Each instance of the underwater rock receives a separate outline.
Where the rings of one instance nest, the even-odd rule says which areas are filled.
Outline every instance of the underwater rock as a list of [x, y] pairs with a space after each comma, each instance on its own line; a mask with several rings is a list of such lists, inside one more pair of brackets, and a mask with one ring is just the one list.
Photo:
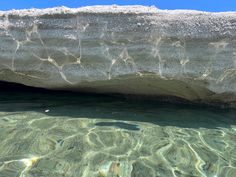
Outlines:
[[122, 177], [131, 176], [132, 166], [128, 161], [115, 162], [109, 161], [105, 163], [100, 167], [98, 174], [98, 177]]
[[147, 176], [151, 177], [155, 177], [154, 173], [152, 169], [146, 166], [139, 162], [135, 162], [132, 164], [133, 168], [131, 175], [131, 177], [143, 177]]
[[36, 9], [0, 11], [0, 81], [19, 83], [30, 86], [59, 90], [70, 90], [86, 92], [107, 93], [115, 93], [148, 96], [153, 97], [175, 97], [195, 102], [227, 104], [232, 107], [236, 107], [236, 12], [229, 12], [215, 13], [185, 10], [159, 10], [154, 7], [136, 6], [117, 6], [99, 6], [85, 7], [73, 9], [62, 7], [47, 9]]

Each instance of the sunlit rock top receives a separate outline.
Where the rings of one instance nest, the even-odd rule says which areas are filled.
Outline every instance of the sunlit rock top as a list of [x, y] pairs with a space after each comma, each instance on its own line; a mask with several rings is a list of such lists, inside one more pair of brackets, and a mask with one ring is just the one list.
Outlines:
[[109, 6], [111, 5], [105, 6], [101, 6], [97, 5], [99, 6], [88, 6], [77, 8], [68, 8], [63, 6], [61, 7], [52, 8], [42, 9], [36, 9], [34, 8], [30, 9], [16, 10], [4, 11], [0, 11], [0, 15], [4, 15], [8, 14], [22, 16], [38, 16], [50, 14], [50, 15], [57, 14], [67, 14], [86, 13], [125, 13], [123, 14], [132, 13], [139, 14], [143, 13], [147, 14], [148, 13], [155, 13], [157, 12], [157, 8], [154, 6], [149, 6], [151, 7], [145, 6], [136, 5], [134, 6], [119, 6], [115, 5]]

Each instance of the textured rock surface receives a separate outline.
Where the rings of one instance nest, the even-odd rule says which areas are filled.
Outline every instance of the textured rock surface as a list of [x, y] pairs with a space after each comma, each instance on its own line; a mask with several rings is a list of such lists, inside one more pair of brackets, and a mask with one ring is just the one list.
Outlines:
[[20, 83], [31, 86], [53, 89], [75, 90], [93, 92], [134, 94], [154, 96], [172, 96], [186, 99], [191, 101], [228, 103], [235, 107], [236, 97], [236, 12], [212, 13], [193, 11], [174, 11], [158, 10], [154, 7], [132, 6], [95, 6], [71, 9], [64, 7], [40, 10], [36, 9], [0, 12], [0, 80]]

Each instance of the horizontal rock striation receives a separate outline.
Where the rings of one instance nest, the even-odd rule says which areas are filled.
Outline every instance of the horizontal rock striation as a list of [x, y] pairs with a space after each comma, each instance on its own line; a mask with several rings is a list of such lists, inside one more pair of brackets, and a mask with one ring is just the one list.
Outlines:
[[95, 6], [72, 9], [63, 7], [47, 9], [16, 10], [0, 12], [0, 80], [24, 84], [30, 86], [52, 89], [105, 93], [115, 93], [150, 96], [155, 97], [176, 97], [195, 102], [227, 104], [232, 107], [236, 107], [236, 12], [213, 13], [184, 10], [159, 10], [154, 7], [134, 6]]

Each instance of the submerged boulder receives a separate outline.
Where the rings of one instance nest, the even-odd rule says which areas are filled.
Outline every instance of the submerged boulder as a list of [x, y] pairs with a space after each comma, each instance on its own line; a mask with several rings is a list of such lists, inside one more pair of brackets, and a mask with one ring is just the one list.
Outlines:
[[59, 90], [69, 90], [102, 93], [116, 93], [157, 97], [175, 97], [195, 102], [227, 104], [236, 108], [236, 12], [229, 12], [215, 13], [185, 10], [159, 10], [154, 7], [136, 6], [93, 6], [73, 9], [63, 7], [46, 9], [34, 9], [22, 10], [0, 11], [0, 81], [5, 81], [19, 83], [30, 86]]

